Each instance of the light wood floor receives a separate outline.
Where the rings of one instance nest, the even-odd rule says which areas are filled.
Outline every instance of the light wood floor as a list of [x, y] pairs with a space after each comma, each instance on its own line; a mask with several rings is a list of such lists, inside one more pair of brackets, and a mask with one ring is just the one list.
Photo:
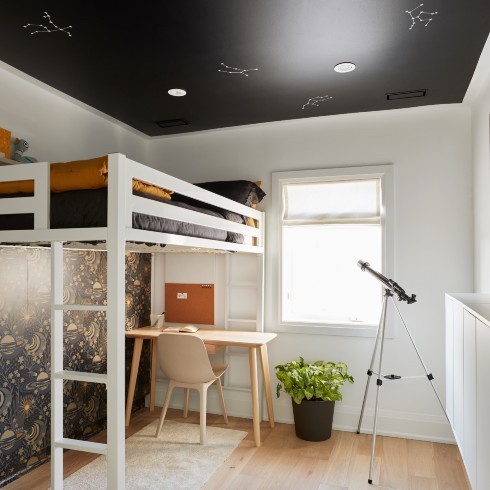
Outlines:
[[[262, 445], [259, 449], [254, 446], [252, 423], [249, 419], [229, 417], [229, 426], [225, 425], [221, 416], [208, 414], [208, 425], [248, 431], [248, 435], [205, 485], [204, 489], [225, 489], [242, 490], [246, 489], [357, 490], [381, 488], [386, 489], [421, 490], [470, 490], [457, 447], [453, 445], [441, 444], [380, 436], [377, 440], [373, 485], [367, 484], [370, 459], [371, 439], [368, 435], [334, 431], [328, 441], [314, 443], [301, 440], [294, 435], [294, 425], [278, 424], [272, 431], [264, 421], [261, 427]], [[4, 488], [8, 490], [44, 490], [49, 488], [49, 463], [34, 470]], [[98, 455], [69, 451], [64, 455], [65, 477], [89, 462]], [[147, 409], [142, 409], [132, 417], [126, 436], [133, 434], [159, 416], [159, 409], [152, 413]], [[199, 423], [199, 414], [192, 411], [187, 419], [182, 419], [182, 411], [168, 409], [168, 418], [180, 422]], [[99, 434], [95, 440], [104, 441], [104, 434]]]

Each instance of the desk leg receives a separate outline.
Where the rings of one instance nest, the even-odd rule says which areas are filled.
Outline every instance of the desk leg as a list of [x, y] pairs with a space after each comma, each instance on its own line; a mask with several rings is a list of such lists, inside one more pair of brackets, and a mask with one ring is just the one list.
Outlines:
[[260, 356], [263, 379], [266, 401], [267, 408], [270, 427], [273, 428], [275, 423], [273, 410], [271, 389], [270, 378], [269, 363], [268, 358], [267, 348], [266, 344], [260, 346], [259, 350]]
[[150, 405], [149, 407], [150, 411], [154, 411], [155, 405], [155, 391], [156, 379], [157, 357], [157, 339], [151, 339], [151, 351], [152, 349], [151, 356], [152, 354], [151, 361], [151, 373], [150, 396]]
[[253, 423], [254, 435], [255, 443], [256, 447], [260, 447], [261, 443], [260, 438], [260, 424], [259, 401], [258, 387], [257, 374], [257, 368], [256, 347], [249, 347], [249, 355], [250, 373], [251, 383], [252, 401]]
[[133, 352], [132, 361], [129, 384], [128, 389], [128, 394], [126, 408], [126, 426], [128, 426], [131, 414], [131, 411], [134, 397], [135, 389], [138, 373], [140, 359], [142, 347], [143, 339], [141, 338], [135, 338], [134, 348]]

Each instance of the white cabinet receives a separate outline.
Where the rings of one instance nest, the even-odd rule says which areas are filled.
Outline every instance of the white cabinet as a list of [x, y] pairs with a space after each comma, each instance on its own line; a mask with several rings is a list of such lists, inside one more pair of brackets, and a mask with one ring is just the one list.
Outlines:
[[445, 316], [446, 320], [446, 411], [452, 425], [454, 418], [454, 338], [453, 315], [453, 306], [454, 302], [448, 299], [447, 299], [445, 304], [446, 310]]
[[490, 490], [490, 392], [489, 388], [490, 366], [490, 294], [453, 294], [446, 296], [446, 408], [473, 489]]
[[481, 489], [490, 489], [490, 391], [489, 387], [490, 365], [490, 326], [476, 319], [476, 354], [477, 360], [476, 383], [477, 398], [476, 417], [477, 430], [476, 445], [476, 449], [477, 483], [476, 488]]
[[476, 381], [477, 377], [476, 368], [476, 333], [475, 329], [476, 323], [476, 318], [465, 309], [464, 316], [463, 355], [463, 414], [464, 418], [463, 429], [463, 438], [464, 436], [463, 448], [468, 474], [473, 475], [472, 482], [476, 476], [476, 456], [477, 446], [476, 442], [477, 432], [476, 422], [477, 418], [477, 392]]
[[464, 339], [463, 320], [464, 320], [463, 309], [460, 305], [456, 304], [453, 307], [453, 320], [454, 342], [453, 362], [454, 368], [453, 378], [454, 382], [453, 390], [454, 408], [454, 414], [453, 429], [459, 446], [462, 447], [464, 442], [464, 415], [463, 374], [464, 348], [463, 343]]

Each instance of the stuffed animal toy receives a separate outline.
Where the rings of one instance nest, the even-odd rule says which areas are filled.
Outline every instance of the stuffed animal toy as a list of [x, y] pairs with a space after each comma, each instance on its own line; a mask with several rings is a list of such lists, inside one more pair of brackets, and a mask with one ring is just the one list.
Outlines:
[[23, 139], [16, 138], [14, 142], [14, 151], [12, 159], [21, 163], [31, 163], [39, 161], [35, 157], [25, 156], [22, 154], [30, 147], [27, 141]]

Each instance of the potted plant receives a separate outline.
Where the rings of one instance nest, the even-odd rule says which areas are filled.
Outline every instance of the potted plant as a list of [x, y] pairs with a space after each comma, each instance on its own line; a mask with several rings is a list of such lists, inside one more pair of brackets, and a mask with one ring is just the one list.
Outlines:
[[291, 396], [296, 435], [300, 438], [310, 441], [321, 441], [330, 438], [331, 433], [335, 401], [343, 400], [340, 389], [346, 382], [353, 383], [354, 379], [348, 372], [346, 363], [341, 362], [337, 363], [331, 362], [317, 361], [313, 363], [306, 363], [301, 356], [299, 361], [292, 361], [275, 367], [278, 381], [276, 392], [278, 398], [282, 390]]

